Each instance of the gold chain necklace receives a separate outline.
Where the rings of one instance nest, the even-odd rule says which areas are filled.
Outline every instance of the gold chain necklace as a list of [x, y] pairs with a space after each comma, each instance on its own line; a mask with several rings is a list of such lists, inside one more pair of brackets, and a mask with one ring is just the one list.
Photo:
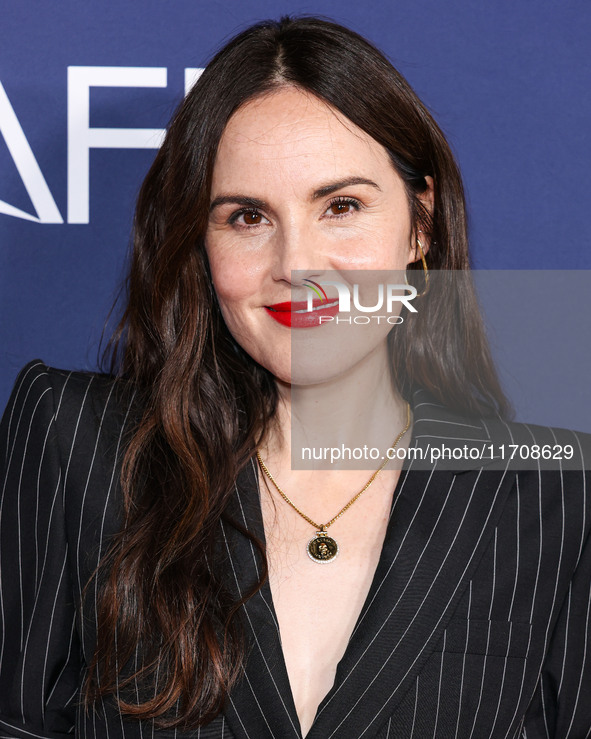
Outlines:
[[[289, 498], [279, 486], [265, 464], [257, 449], [256, 455], [261, 469], [271, 481], [283, 498], [296, 512], [317, 529], [316, 536], [307, 543], [307, 555], [314, 561], [320, 563], [329, 563], [339, 554], [339, 547], [336, 541], [326, 533], [329, 526], [337, 520], [369, 487], [391, 458], [386, 453], [386, 458], [382, 465], [375, 471], [362, 489], [342, 508], [338, 514], [325, 524], [318, 524], [301, 511]], [[410, 406], [407, 402], [406, 425], [398, 435], [388, 451], [394, 450], [410, 426], [411, 419], [410, 414]]]

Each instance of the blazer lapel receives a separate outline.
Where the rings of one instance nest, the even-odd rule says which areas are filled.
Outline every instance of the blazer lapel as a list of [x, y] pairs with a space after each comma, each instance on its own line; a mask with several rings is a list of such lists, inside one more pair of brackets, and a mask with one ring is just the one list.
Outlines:
[[[374, 737], [401, 700], [436, 645], [493, 532], [514, 478], [505, 470], [488, 470], [469, 461], [456, 461], [453, 469], [445, 469], [445, 465], [409, 462], [402, 473], [393, 500], [390, 521], [373, 581], [344, 655], [338, 665], [334, 685], [322, 701], [306, 739]], [[268, 582], [246, 605], [246, 625], [252, 645], [243, 678], [232, 691], [226, 715], [236, 736], [256, 739], [302, 737], [281, 648], [278, 626]], [[422, 390], [413, 395], [414, 424], [411, 445], [426, 452], [432, 444], [445, 442], [448, 447], [484, 445], [489, 437], [485, 425], [457, 418], [429, 398]], [[248, 466], [239, 480], [232, 514], [263, 539], [264, 535], [254, 463]], [[224, 526], [233, 565], [232, 575], [241, 594], [252, 583], [257, 561], [248, 539], [234, 529]]]
[[[380, 560], [367, 598], [337, 671], [334, 685], [320, 705], [312, 728], [306, 739], [334, 737], [374, 737], [400, 702], [438, 642], [493, 532], [515, 477], [505, 472], [474, 468], [475, 461], [459, 459], [450, 464], [410, 462], [403, 471], [393, 501], [390, 520]], [[418, 447], [426, 456], [429, 449], [444, 443], [448, 449], [483, 447], [490, 436], [482, 423], [457, 417], [435, 402], [422, 390], [413, 394], [414, 426], [410, 447]]]
[[[281, 646], [278, 622], [273, 605], [268, 578], [262, 587], [243, 607], [243, 620], [249, 645], [249, 650], [243, 677], [231, 691], [227, 706], [224, 712], [233, 732], [237, 738], [261, 739], [266, 736], [278, 739], [301, 738], [300, 726], [290, 686]], [[240, 597], [252, 587], [259, 574], [261, 563], [259, 554], [248, 538], [231, 525], [221, 523], [228, 556], [229, 568], [228, 576]], [[264, 529], [259, 499], [258, 480], [255, 463], [252, 459], [239, 476], [228, 511], [232, 519], [248, 529], [264, 542]]]

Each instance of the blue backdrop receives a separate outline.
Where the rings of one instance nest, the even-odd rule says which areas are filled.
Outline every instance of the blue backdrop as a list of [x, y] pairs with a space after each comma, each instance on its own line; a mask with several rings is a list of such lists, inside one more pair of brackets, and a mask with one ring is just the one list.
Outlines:
[[[407, 78], [441, 124], [460, 162], [468, 194], [474, 267], [485, 269], [591, 269], [587, 181], [591, 162], [589, 45], [591, 5], [583, 0], [558, 3], [545, 0], [488, 3], [397, 0], [365, 3], [353, 2], [204, 2], [200, 0], [82, 3], [78, 0], [4, 2], [1, 9], [0, 86], [0, 245], [1, 305], [0, 406], [4, 405], [18, 369], [31, 358], [40, 357], [53, 366], [95, 369], [98, 338], [122, 276], [137, 189], [153, 158], [163, 128], [193, 75], [229, 37], [256, 20], [299, 12], [323, 14], [360, 32], [379, 46]], [[564, 405], [559, 396], [549, 409]]]

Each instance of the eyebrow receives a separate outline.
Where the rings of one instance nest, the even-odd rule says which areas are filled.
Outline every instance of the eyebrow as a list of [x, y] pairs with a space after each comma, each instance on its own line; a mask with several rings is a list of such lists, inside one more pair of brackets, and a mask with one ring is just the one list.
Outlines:
[[[352, 176], [338, 181], [329, 183], [315, 190], [312, 194], [310, 200], [314, 201], [326, 196], [342, 188], [353, 185], [358, 185], [362, 184], [369, 185], [381, 191], [381, 189], [378, 184], [371, 180], [360, 176]], [[232, 203], [254, 208], [266, 210], [270, 209], [267, 202], [258, 198], [236, 194], [228, 194], [216, 197], [211, 203], [209, 209], [210, 213], [219, 206], [228, 203]]]

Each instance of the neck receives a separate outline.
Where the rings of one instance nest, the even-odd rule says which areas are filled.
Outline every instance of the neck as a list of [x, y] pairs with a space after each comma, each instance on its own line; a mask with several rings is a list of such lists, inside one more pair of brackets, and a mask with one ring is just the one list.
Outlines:
[[[387, 346], [384, 341], [374, 351], [344, 373], [317, 384], [293, 385], [278, 381], [280, 401], [275, 425], [269, 432], [261, 448], [261, 456], [274, 460], [274, 465], [304, 470], [316, 469], [335, 470], [341, 469], [374, 470], [381, 466], [383, 455], [406, 424], [406, 404], [394, 388], [391, 379]], [[360, 459], [353, 459], [354, 454], [361, 455]]]

